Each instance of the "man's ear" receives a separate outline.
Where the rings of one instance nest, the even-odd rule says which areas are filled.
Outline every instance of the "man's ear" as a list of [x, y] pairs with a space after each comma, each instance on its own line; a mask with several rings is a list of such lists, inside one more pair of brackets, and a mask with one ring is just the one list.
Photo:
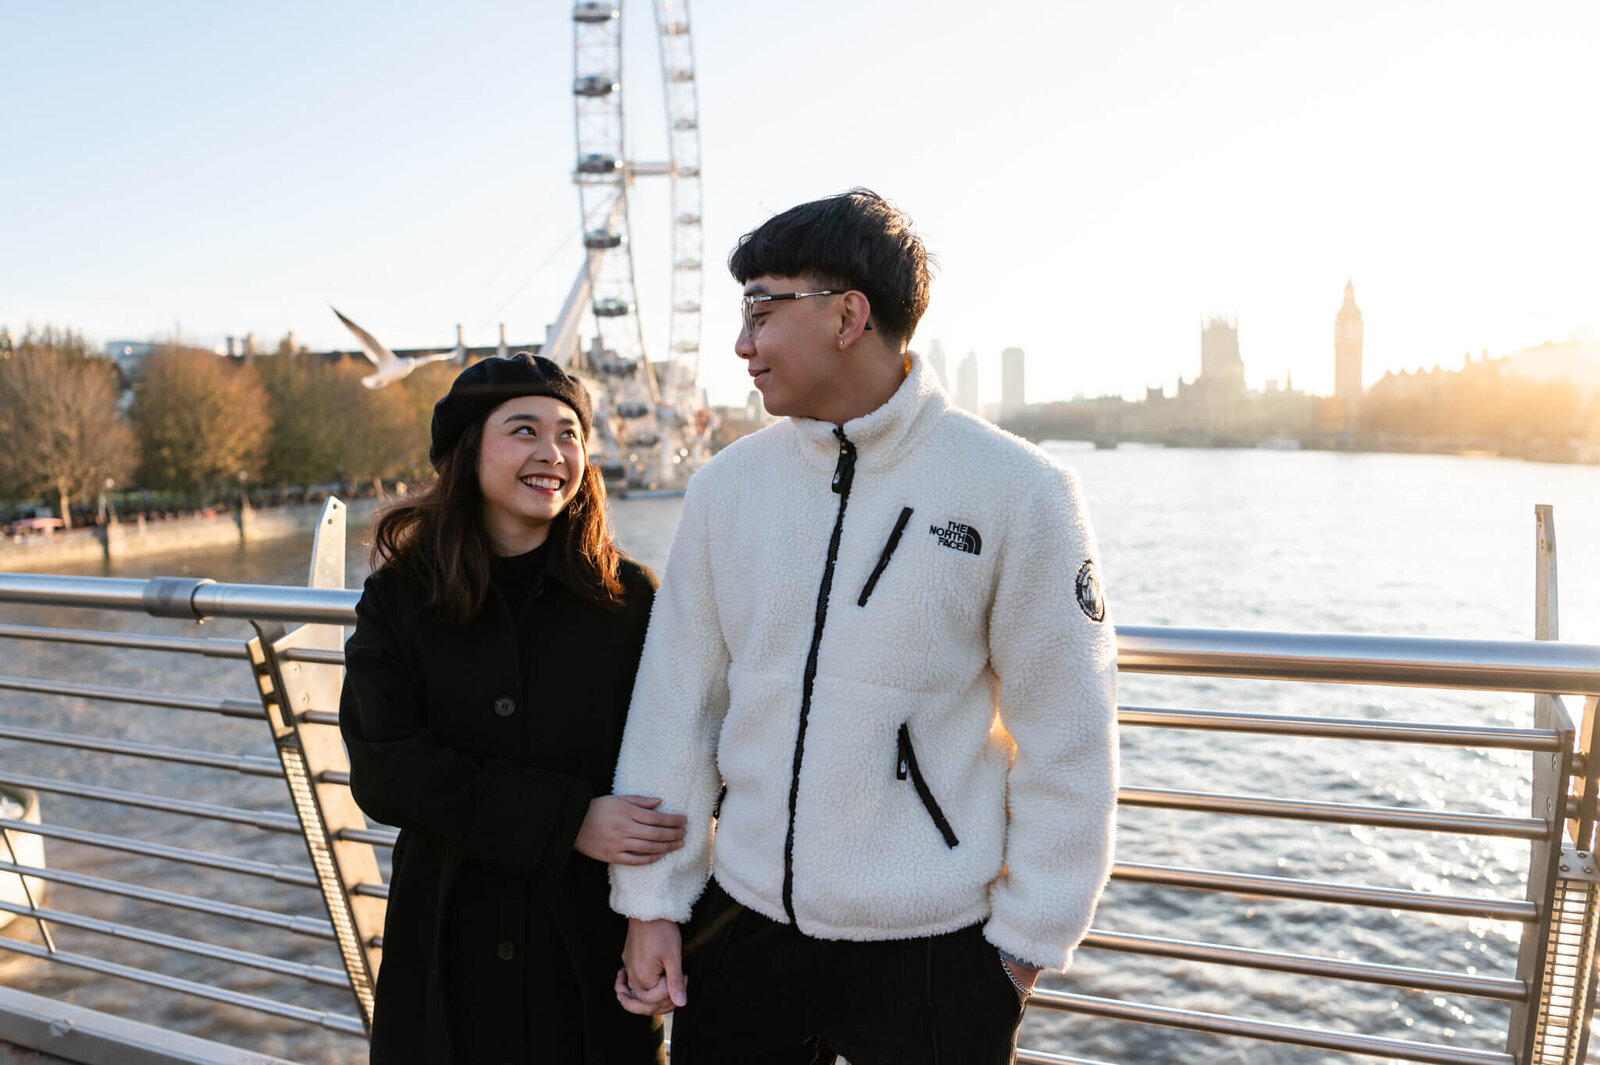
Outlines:
[[864, 294], [857, 290], [849, 290], [842, 295], [838, 341], [840, 348], [848, 347], [858, 339], [863, 332], [872, 331], [874, 327], [870, 321], [871, 311], [870, 302]]

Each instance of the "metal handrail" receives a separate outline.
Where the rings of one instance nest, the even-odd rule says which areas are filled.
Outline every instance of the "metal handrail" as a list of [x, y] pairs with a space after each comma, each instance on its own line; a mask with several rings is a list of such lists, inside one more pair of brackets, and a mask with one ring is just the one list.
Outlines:
[[390, 828], [342, 829], [336, 833], [336, 837], [343, 841], [360, 842], [375, 846], [393, 848], [398, 838], [398, 831]]
[[1285, 899], [1364, 906], [1440, 915], [1530, 923], [1538, 921], [1538, 907], [1527, 901], [1449, 895], [1400, 889], [1346, 884], [1148, 864], [1114, 863], [1111, 878], [1117, 881], [1206, 890]]
[[110, 647], [126, 649], [195, 654], [219, 658], [248, 659], [248, 653], [239, 641], [213, 637], [198, 638], [85, 630], [63, 629], [0, 623], [0, 638], [19, 639]]
[[1118, 670], [1130, 673], [1169, 674], [1336, 683], [1382, 684], [1528, 693], [1600, 694], [1600, 646], [1557, 642], [1499, 641], [1377, 635], [1317, 634], [1183, 628], [1118, 627]]
[[1439, 1045], [1207, 1013], [1182, 1008], [1133, 1003], [1066, 992], [1038, 990], [1028, 999], [1033, 1006], [1119, 1020], [1141, 1022], [1218, 1035], [1242, 1036], [1314, 1048], [1396, 1058], [1439, 1065], [1518, 1065], [1516, 1059], [1505, 1053]]
[[[1600, 696], [1600, 645], [1123, 626], [1116, 631], [1120, 672]], [[327, 693], [290, 699], [269, 691], [258, 645], [273, 642], [260, 622], [350, 626], [360, 592], [161, 578], [143, 580], [0, 574], [0, 602], [135, 612], [161, 618], [228, 618], [257, 622], [259, 642], [0, 624], [0, 637], [253, 661], [264, 700], [224, 699], [0, 675], [0, 689], [264, 719], [274, 706], [293, 707], [291, 720], [325, 728], [339, 723]], [[1122, 725], [1360, 741], [1507, 749], [1569, 756], [1550, 762], [1582, 772], [1567, 726], [1514, 728], [1122, 706], [1117, 717]], [[1398, 966], [1107, 931], [1091, 929], [1082, 947], [1482, 998], [1525, 1006], [1537, 997], [1524, 979]], [[1538, 903], [1203, 869], [1124, 862], [1113, 868], [1114, 882], [1535, 924], [1542, 918]], [[1181, 811], [1507, 837], [1546, 846], [1561, 833], [1545, 819], [1125, 786], [1119, 804]], [[1423, 1062], [1510, 1065], [1510, 1055], [1043, 990], [1031, 1000], [1037, 1007], [1216, 1034]], [[287, 915], [57, 870], [0, 861], [0, 871], [342, 941], [339, 922]], [[359, 982], [332, 969], [204, 944], [95, 918], [36, 907], [0, 903], [0, 911], [293, 975], [329, 986]], [[304, 816], [249, 810], [0, 771], [1, 784], [299, 834]], [[0, 819], [1, 828], [275, 880], [299, 887], [319, 886], [315, 872], [56, 826]], [[285, 777], [285, 764], [270, 759], [15, 727], [0, 727], [1, 738]], [[246, 996], [143, 970], [0, 939], [0, 950], [34, 955], [360, 1035], [361, 1021]], [[285, 639], [271, 648], [273, 677], [319, 668], [340, 666], [344, 657], [323, 631], [311, 647]], [[398, 833], [381, 826], [355, 827], [329, 824], [327, 840], [392, 848]], [[346, 899], [386, 900], [389, 889], [376, 870], [342, 881]], [[1103, 1065], [1085, 1058], [1020, 1051], [1018, 1061], [1052, 1065]], [[298, 780], [347, 787], [349, 774], [326, 763]], [[381, 947], [368, 925], [362, 941]]]
[[110, 975], [146, 984], [321, 1027], [359, 1037], [365, 1034], [363, 1022], [358, 1018], [281, 1003], [184, 979], [65, 951], [52, 951], [28, 942], [0, 937], [0, 949], [46, 961], [63, 964], [104, 975]]
[[[0, 601], [43, 605], [150, 613], [169, 617], [210, 618], [346, 625], [352, 623], [360, 591], [249, 584], [227, 584], [180, 578], [131, 579], [127, 578], [97, 578], [41, 574], [0, 573]], [[159, 602], [172, 609], [156, 609], [151, 596], [159, 594]]]
[[334, 930], [330, 922], [322, 919], [274, 912], [206, 898], [165, 891], [87, 875], [0, 860], [0, 871], [156, 904], [273, 927], [299, 935], [326, 940], [334, 940]]
[[1295, 737], [1426, 744], [1546, 752], [1560, 750], [1560, 737], [1554, 730], [1497, 726], [1467, 726], [1366, 719], [1303, 717], [1243, 712], [1119, 706], [1118, 717], [1119, 725], [1263, 734]]
[[276, 760], [247, 755], [223, 754], [206, 751], [133, 741], [94, 737], [29, 728], [0, 726], [0, 739], [26, 742], [171, 762], [256, 776], [283, 778], [283, 769]]
[[1382, 964], [1134, 934], [1091, 930], [1080, 944], [1083, 948], [1218, 964], [1308, 976], [1348, 980], [1507, 1001], [1524, 1001], [1529, 994], [1526, 984], [1515, 979]]
[[122, 687], [42, 680], [37, 678], [3, 675], [0, 679], [0, 689], [157, 707], [211, 713], [233, 718], [262, 719], [265, 715], [258, 699], [253, 702], [236, 698], [195, 696]]
[[[1378, 635], [1320, 634], [1126, 626], [1117, 628], [1118, 667], [1121, 672], [1455, 688], [1494, 691], [1600, 694], [1600, 646], [1546, 641], [1497, 641]], [[148, 580], [0, 573], [0, 602], [118, 610], [174, 616], [347, 625], [353, 623], [360, 591], [247, 584], [226, 584], [170, 578]], [[186, 604], [169, 612], [152, 608], [152, 595], [163, 581], [182, 587], [161, 602]]]
[[1327, 823], [1505, 837], [1529, 840], [1547, 840], [1553, 835], [1547, 823], [1540, 819], [1439, 811], [1422, 811], [1393, 807], [1331, 802], [1320, 802], [1163, 789], [1122, 787], [1118, 792], [1119, 805], [1244, 816], [1254, 816]]
[[299, 834], [302, 828], [295, 816], [272, 811], [249, 810], [196, 800], [179, 799], [95, 785], [23, 774], [10, 773], [0, 770], [0, 783], [26, 789], [193, 817], [238, 824], [278, 833]]
[[345, 972], [318, 965], [281, 959], [257, 953], [203, 942], [139, 927], [61, 911], [46, 907], [31, 909], [27, 906], [0, 900], [0, 911], [46, 921], [52, 924], [111, 936], [209, 959], [241, 965], [330, 987], [348, 987], [348, 976]]
[[0, 818], [0, 828], [90, 846], [256, 877], [290, 885], [316, 889], [319, 885], [313, 871], [308, 868], [288, 866], [232, 856], [216, 854], [52, 824]]

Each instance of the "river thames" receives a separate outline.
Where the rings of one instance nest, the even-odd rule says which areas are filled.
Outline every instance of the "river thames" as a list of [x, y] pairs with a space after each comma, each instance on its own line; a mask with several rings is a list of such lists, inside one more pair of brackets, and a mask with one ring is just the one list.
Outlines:
[[[1121, 624], [1509, 639], [1533, 636], [1534, 504], [1555, 504], [1564, 639], [1600, 644], [1600, 468], [1468, 457], [1126, 447], [1105, 451], [1052, 444], [1048, 449], [1079, 472], [1092, 515], [1113, 619]], [[1513, 752], [1124, 729], [1123, 784], [1527, 817], [1532, 756]], [[1118, 860], [1503, 898], [1522, 898], [1528, 844], [1509, 840], [1123, 808]], [[1214, 895], [1150, 885], [1112, 883], [1097, 918], [1097, 929], [1500, 976], [1514, 974], [1519, 928], [1488, 921], [1410, 916], [1384, 910]], [[1044, 981], [1063, 990], [1399, 1038], [1498, 1050], [1507, 1008], [1490, 1002], [1085, 950], [1067, 976]], [[1530, 727], [1533, 697], [1392, 688], [1124, 676], [1121, 704]], [[360, 1041], [73, 970], [0, 955], [0, 982], [310, 1064], [364, 1060]], [[1277, 1065], [1360, 1059], [1033, 1010], [1022, 1023], [1021, 1046], [1115, 1062]], [[6, 694], [4, 719], [12, 724], [271, 756], [265, 727], [181, 712]], [[251, 681], [244, 664], [0, 641], [0, 672], [251, 698]], [[35, 775], [175, 794], [254, 809], [286, 809], [280, 782], [130, 760], [4, 741], [0, 758]], [[47, 795], [45, 820], [303, 867], [304, 849], [297, 839]], [[49, 842], [52, 866], [291, 913], [317, 913], [316, 893], [71, 844]], [[218, 918], [186, 916], [90, 891], [57, 887], [54, 907], [334, 967], [338, 957], [322, 943], [264, 934]], [[58, 945], [314, 1008], [353, 1015], [349, 993], [60, 929]], [[303, 583], [310, 543], [299, 539], [88, 571], [116, 576], [189, 575], [258, 583]], [[680, 500], [619, 500], [613, 510], [622, 545], [659, 572], [666, 561]], [[195, 626], [77, 610], [51, 617], [60, 626], [195, 634]], [[367, 571], [364, 547], [351, 542], [347, 579], [356, 587]], [[0, 619], [41, 623], [44, 610], [0, 606]], [[213, 622], [200, 634], [243, 637], [246, 627]], [[4, 934], [39, 940], [20, 920]]]

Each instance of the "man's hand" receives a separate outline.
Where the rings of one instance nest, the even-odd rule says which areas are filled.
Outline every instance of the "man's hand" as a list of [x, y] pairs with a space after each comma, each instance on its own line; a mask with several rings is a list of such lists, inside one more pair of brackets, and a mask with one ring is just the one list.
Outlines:
[[628, 1012], [644, 1015], [663, 1014], [687, 1004], [686, 982], [681, 963], [681, 935], [677, 923], [669, 920], [642, 921], [630, 918], [623, 954], [623, 969], [619, 972], [615, 987], [619, 1003]]
[[574, 843], [574, 849], [601, 862], [625, 865], [646, 865], [683, 846], [686, 819], [683, 815], [659, 813], [655, 809], [661, 802], [660, 798], [627, 795], [623, 796], [602, 796], [592, 799]]
[[[1033, 988], [1041, 970], [1030, 968], [1002, 959], [1002, 963], [1006, 966], [1015, 981], [1031, 991]], [[1027, 997], [1019, 992], [1019, 999], [1025, 1002]]]

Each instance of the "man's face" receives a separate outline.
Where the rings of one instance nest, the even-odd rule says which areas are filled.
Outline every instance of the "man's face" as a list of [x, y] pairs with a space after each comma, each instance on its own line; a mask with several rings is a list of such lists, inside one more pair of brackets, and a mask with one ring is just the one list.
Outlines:
[[[839, 295], [817, 295], [804, 298], [755, 303], [750, 311], [750, 328], [741, 328], [734, 350], [746, 363], [756, 388], [762, 393], [765, 408], [771, 415], [822, 418], [837, 405], [837, 395], [848, 387], [848, 376], [840, 373], [839, 326]], [[764, 275], [745, 284], [743, 295], [774, 295], [816, 291], [827, 287], [802, 278]]]

